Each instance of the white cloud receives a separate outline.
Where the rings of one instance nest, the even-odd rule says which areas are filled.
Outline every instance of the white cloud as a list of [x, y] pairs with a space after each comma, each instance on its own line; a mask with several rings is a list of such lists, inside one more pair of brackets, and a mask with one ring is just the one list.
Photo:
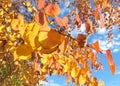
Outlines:
[[106, 34], [106, 29], [104, 28], [97, 28], [96, 31], [97, 29], [97, 34], [104, 35], [102, 34]]
[[48, 81], [50, 82], [40, 81], [38, 82], [40, 83], [35, 86], [42, 86], [40, 85], [49, 86], [64, 86], [61, 84], [56, 83], [52, 80]]
[[115, 53], [119, 51], [119, 49], [113, 49], [114, 54]]

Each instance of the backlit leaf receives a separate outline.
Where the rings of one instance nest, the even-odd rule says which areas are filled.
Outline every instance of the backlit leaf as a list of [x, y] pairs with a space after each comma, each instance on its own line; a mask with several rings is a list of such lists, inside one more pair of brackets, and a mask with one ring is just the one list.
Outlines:
[[14, 54], [14, 58], [15, 60], [18, 59], [26, 60], [30, 58], [31, 56], [32, 51], [33, 51], [31, 46], [25, 44], [21, 44], [23, 45], [18, 46], [15, 51]]
[[87, 21], [85, 24], [86, 28], [86, 33], [89, 33], [90, 29], [90, 25]]
[[106, 50], [106, 55], [110, 69], [113, 75], [114, 75], [116, 70], [116, 66], [113, 59], [112, 55], [110, 50]]
[[98, 84], [98, 86], [104, 86], [104, 81], [100, 81]]
[[45, 1], [47, 0], [39, 0], [37, 7], [40, 11], [45, 5]]
[[42, 12], [40, 12], [35, 15], [35, 19], [39, 24], [43, 25], [47, 25], [48, 22], [47, 21], [45, 14]]
[[98, 53], [100, 48], [99, 47], [99, 41], [97, 41], [92, 44], [92, 48], [96, 50], [97, 54]]
[[49, 4], [45, 9], [45, 13], [50, 16], [58, 16], [60, 13], [60, 7], [57, 5], [53, 4]]
[[58, 24], [58, 25], [62, 26], [66, 26], [68, 23], [68, 17], [61, 18], [57, 17], [56, 16], [56, 20]]
[[79, 33], [76, 39], [76, 40], [79, 44], [79, 45], [81, 48], [84, 47], [84, 46], [86, 42], [86, 35], [80, 34]]

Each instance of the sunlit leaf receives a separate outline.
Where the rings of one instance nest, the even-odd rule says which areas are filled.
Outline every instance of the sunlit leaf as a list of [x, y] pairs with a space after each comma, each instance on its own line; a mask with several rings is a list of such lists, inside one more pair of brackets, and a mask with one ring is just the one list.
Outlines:
[[42, 8], [44, 8], [45, 4], [45, 1], [47, 0], [39, 0], [37, 7], [40, 11]]
[[47, 21], [45, 14], [42, 12], [40, 12], [35, 15], [35, 20], [42, 25], [47, 25], [48, 22]]
[[66, 75], [66, 83], [69, 83], [70, 81], [71, 75], [70, 77], [70, 72], [68, 71]]
[[92, 44], [92, 48], [96, 50], [97, 54], [98, 53], [100, 48], [99, 45], [99, 41], [97, 41]]
[[87, 21], [85, 24], [86, 28], [86, 33], [89, 33], [90, 29], [90, 25]]
[[60, 13], [60, 7], [57, 5], [53, 4], [49, 4], [45, 9], [45, 13], [50, 16], [58, 16]]
[[[51, 31], [45, 32], [47, 33], [43, 32], [40, 32], [39, 35], [39, 41], [41, 45], [42, 46], [44, 47], [42, 48], [47, 48], [47, 49], [58, 46], [60, 44], [61, 44], [64, 38], [65, 37], [58, 32], [53, 29], [49, 30]], [[44, 34], [45, 38], [44, 37], [40, 37], [42, 36], [41, 33], [42, 33], [46, 33]]]
[[98, 86], [104, 86], [104, 81], [100, 81], [98, 84]]
[[79, 78], [79, 84], [81, 85], [85, 84], [86, 80], [86, 77], [84, 75], [80, 75]]
[[17, 47], [15, 52], [14, 53], [14, 58], [15, 60], [18, 59], [26, 60], [32, 57], [31, 56], [32, 51], [33, 51], [31, 46], [24, 44], [21, 45]]
[[84, 47], [84, 46], [86, 42], [86, 35], [80, 34], [79, 33], [76, 39], [79, 44], [80, 47]]
[[112, 55], [110, 50], [106, 50], [106, 55], [110, 69], [113, 75], [114, 75], [116, 70], [116, 66], [113, 59]]
[[68, 23], [68, 17], [61, 18], [57, 17], [56, 16], [56, 20], [58, 24], [58, 25], [62, 26], [66, 26]]

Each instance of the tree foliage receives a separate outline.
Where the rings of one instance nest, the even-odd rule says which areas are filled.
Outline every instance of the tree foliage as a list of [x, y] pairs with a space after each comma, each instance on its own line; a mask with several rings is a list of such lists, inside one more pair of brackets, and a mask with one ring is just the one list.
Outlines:
[[[110, 69], [113, 75], [115, 74], [116, 67], [110, 50], [102, 50], [99, 45], [99, 41], [96, 41], [90, 45], [87, 41], [89, 36], [96, 33], [96, 28], [106, 28], [108, 32], [108, 41], [111, 42], [112, 40], [112, 25], [116, 24], [120, 27], [120, 18], [119, 14], [120, 10], [111, 0], [94, 0], [95, 7], [93, 9], [89, 0], [77, 0], [69, 2], [67, 8], [71, 9], [71, 5], [74, 9], [70, 11], [68, 15], [61, 17], [59, 16], [61, 12], [60, 3], [62, 2], [66, 2], [66, 0], [27, 0], [0, 0], [0, 85], [3, 86], [12, 85], [21, 86], [28, 85], [33, 86], [40, 80], [46, 80], [46, 75], [53, 75], [57, 73], [60, 76], [66, 76], [66, 83], [69, 83], [71, 81], [78, 86], [84, 85], [87, 86], [104, 86], [104, 81], [98, 81], [97, 78], [92, 75], [92, 70], [102, 70], [103, 68], [102, 64], [99, 60], [98, 53], [102, 54], [106, 51], [106, 55]], [[72, 31], [76, 28], [80, 29], [82, 24], [85, 24], [86, 30], [85, 34], [78, 34], [77, 37], [73, 37], [68, 33]], [[107, 14], [109, 16], [106, 18]]]

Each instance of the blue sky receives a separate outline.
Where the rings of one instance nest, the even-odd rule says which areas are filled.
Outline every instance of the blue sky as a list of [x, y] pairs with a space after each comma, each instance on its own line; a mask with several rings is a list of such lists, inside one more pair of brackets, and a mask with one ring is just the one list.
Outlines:
[[[110, 72], [109, 66], [107, 61], [106, 56], [105, 54], [100, 55], [98, 54], [100, 56], [100, 60], [101, 60], [104, 67], [104, 70], [95, 72], [92, 74], [98, 78], [98, 80], [103, 80], [105, 82], [105, 86], [119, 86], [120, 84], [120, 32], [118, 30], [117, 26], [113, 26], [113, 41], [112, 43], [108, 43], [107, 40], [107, 33], [105, 28], [97, 28], [97, 33], [95, 35], [91, 35], [89, 38], [88, 42], [91, 43], [92, 43], [97, 40], [99, 40], [100, 44], [100, 47], [105, 50], [107, 49], [111, 49], [112, 53], [116, 66], [116, 71], [115, 75], [112, 75], [111, 70]], [[48, 79], [49, 83], [45, 82], [41, 82], [45, 84], [45, 86], [67, 86], [66, 81], [65, 83], [66, 79], [65, 76], [59, 77], [56, 75], [49, 77], [48, 75]], [[62, 17], [66, 15], [71, 10], [65, 7], [69, 4], [69, 3], [70, 0], [67, 1], [69, 2], [64, 3], [61, 3], [60, 8], [61, 6], [61, 12], [60, 16]], [[76, 29], [72, 32], [70, 33], [74, 36], [78, 36], [76, 35], [81, 31], [77, 31], [77, 29]], [[83, 24], [79, 30], [81, 30], [82, 33], [84, 33], [85, 29], [85, 25]], [[92, 3], [91, 2], [92, 8], [94, 8], [93, 2], [92, 1], [94, 0], [90, 0]], [[71, 86], [76, 86], [71, 83], [70, 84], [70, 85]], [[71, 8], [72, 10], [72, 7]]]

